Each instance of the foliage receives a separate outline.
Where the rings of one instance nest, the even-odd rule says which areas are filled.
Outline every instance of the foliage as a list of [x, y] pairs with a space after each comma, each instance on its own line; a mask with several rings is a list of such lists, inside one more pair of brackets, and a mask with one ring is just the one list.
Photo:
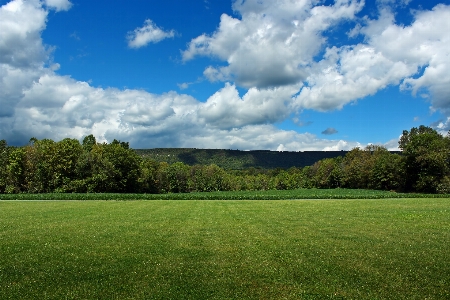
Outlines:
[[6, 180], [5, 191], [7, 193], [17, 193], [21, 192], [24, 188], [25, 176], [25, 157], [26, 153], [24, 148], [14, 148], [9, 154], [9, 159], [7, 167], [5, 176]]
[[409, 131], [404, 130], [399, 142], [399, 146], [403, 151], [403, 155], [405, 159], [405, 170], [406, 178], [405, 187], [408, 191], [431, 192], [429, 193], [437, 192], [438, 186], [444, 178], [450, 174], [450, 138], [447, 134], [446, 138], [433, 129], [422, 125], [418, 128], [413, 128]]
[[335, 188], [340, 187], [342, 180], [343, 175], [342, 166], [342, 157], [336, 158], [329, 158], [321, 160], [317, 162], [311, 167], [310, 172], [312, 178], [313, 186], [320, 188]]
[[449, 198], [450, 194], [432, 194], [400, 193], [387, 191], [360, 189], [307, 189], [285, 190], [264, 190], [254, 191], [250, 190], [232, 191], [202, 192], [180, 193], [166, 193], [156, 194], [134, 193], [130, 194], [126, 193], [121, 194], [115, 193], [63, 193], [31, 194], [24, 193], [16, 194], [0, 194], [0, 200], [119, 200], [123, 201], [130, 200], [287, 200], [310, 199], [389, 199], [412, 198]]
[[4, 193], [6, 188], [8, 172], [7, 168], [8, 168], [10, 152], [10, 147], [8, 147], [7, 142], [4, 140], [0, 140], [0, 193]]
[[209, 149], [175, 148], [156, 148], [152, 149], [135, 149], [136, 153], [142, 157], [151, 159], [158, 162], [166, 162], [170, 164], [177, 162], [181, 162], [190, 166], [199, 165], [210, 165], [214, 164], [227, 171], [232, 170], [246, 170], [250, 168], [259, 169], [275, 169], [277, 168], [288, 169], [292, 167], [301, 168], [312, 165], [316, 162], [325, 158], [332, 158], [345, 155], [347, 151], [280, 151], [258, 150], [243, 151], [227, 149]]
[[[16, 148], [8, 147], [5, 141], [0, 141], [0, 193], [132, 193], [176, 193], [230, 191], [292, 190], [304, 188], [317, 188], [321, 189], [340, 188], [435, 193], [449, 193], [450, 186], [450, 136], [444, 137], [431, 128], [423, 126], [404, 131], [399, 144], [403, 154], [392, 153], [382, 146], [370, 145], [363, 149], [355, 148], [341, 156], [325, 157], [306, 167], [275, 168], [269, 169], [257, 167], [263, 159], [273, 159], [272, 164], [276, 163], [281, 157], [300, 157], [297, 153], [289, 152], [279, 156], [273, 151], [236, 152], [234, 157], [245, 158], [249, 166], [244, 169], [231, 170], [215, 164], [203, 164], [199, 161], [228, 161], [226, 150], [196, 150], [192, 152], [181, 151], [177, 154], [194, 165], [178, 161], [159, 161], [139, 155], [137, 151], [130, 148], [128, 142], [122, 142], [114, 139], [111, 143], [97, 143], [93, 135], [86, 136], [81, 145], [78, 140], [67, 138], [58, 142], [47, 139], [39, 140], [35, 138], [30, 139], [30, 143], [24, 147]], [[171, 159], [170, 155], [164, 157]]]

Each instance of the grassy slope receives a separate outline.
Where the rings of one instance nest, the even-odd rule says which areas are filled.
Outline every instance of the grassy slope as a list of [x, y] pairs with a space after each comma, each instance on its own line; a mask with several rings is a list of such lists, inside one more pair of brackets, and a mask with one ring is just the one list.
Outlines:
[[159, 201], [105, 202], [101, 201], [79, 202], [0, 202], [0, 299], [7, 299], [283, 299], [449, 299], [450, 292], [450, 199], [398, 199], [393, 200], [267, 201]]

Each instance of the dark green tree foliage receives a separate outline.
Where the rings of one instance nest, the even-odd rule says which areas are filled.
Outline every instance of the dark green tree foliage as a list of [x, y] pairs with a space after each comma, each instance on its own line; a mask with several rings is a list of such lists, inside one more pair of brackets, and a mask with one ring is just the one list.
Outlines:
[[26, 155], [25, 178], [25, 183], [27, 192], [34, 193], [44, 193], [53, 192], [54, 183], [53, 178], [53, 172], [55, 159], [55, 141], [47, 139], [38, 140], [32, 137], [28, 146], [25, 147]]
[[224, 191], [229, 189], [229, 185], [227, 173], [221, 168], [213, 164], [204, 166], [200, 165], [195, 165], [190, 168], [190, 190], [200, 192]]
[[24, 148], [16, 148], [9, 152], [8, 164], [6, 170], [6, 178], [5, 193], [19, 193], [27, 190], [25, 185], [26, 183], [25, 179], [26, 165], [26, 152]]
[[92, 134], [87, 136], [83, 138], [82, 146], [84, 151], [89, 152], [91, 151], [94, 145], [96, 145], [96, 139]]
[[410, 131], [404, 130], [399, 142], [399, 147], [403, 152], [405, 167], [405, 190], [410, 191], [427, 192], [432, 193], [437, 192], [439, 185], [446, 181], [446, 177], [449, 176], [450, 146], [450, 140], [448, 134], [445, 138], [434, 129], [422, 125], [418, 128], [413, 127]]
[[312, 166], [310, 170], [312, 178], [313, 186], [319, 188], [337, 188], [341, 186], [342, 178], [342, 157], [336, 158], [328, 158], [321, 160], [317, 162]]
[[4, 140], [0, 140], [0, 193], [4, 193], [6, 188], [7, 171], [9, 160], [9, 147], [7, 146], [7, 142]]
[[399, 155], [390, 153], [385, 147], [377, 147], [373, 148], [372, 152], [373, 158], [373, 164], [371, 169], [369, 183], [368, 187], [372, 189], [383, 190], [399, 190], [403, 189], [404, 185], [404, 165], [402, 157]]
[[186, 164], [179, 162], [170, 165], [167, 169], [167, 177], [169, 184], [169, 191], [173, 193], [184, 193], [189, 192], [189, 175], [190, 167]]
[[47, 139], [39, 140], [33, 137], [25, 147], [8, 147], [5, 141], [0, 141], [0, 193], [93, 192], [140, 193], [168, 193], [203, 192], [233, 190], [283, 190], [303, 188], [349, 188], [411, 191], [435, 193], [450, 193], [450, 136], [445, 137], [429, 127], [422, 126], [404, 132], [400, 140], [401, 155], [391, 153], [385, 147], [370, 145], [364, 149], [356, 148], [349, 152], [343, 157], [322, 159], [311, 166], [300, 168], [293, 167], [287, 170], [279, 168], [270, 170], [259, 168], [226, 171], [214, 164], [190, 166], [180, 162], [170, 164], [166, 162], [158, 162], [138, 156], [134, 150], [129, 148], [129, 143], [116, 140], [110, 143], [97, 143], [93, 135], [86, 136], [81, 144], [78, 140], [68, 138], [58, 142]]
[[95, 144], [89, 152], [85, 152], [80, 155], [77, 161], [77, 167], [78, 180], [75, 185], [72, 185], [72, 190], [79, 192], [116, 192], [120, 193], [129, 192], [136, 192], [139, 187], [140, 168], [141, 158], [132, 150], [119, 143], [112, 143], [110, 144]]
[[150, 159], [142, 159], [140, 165], [140, 172], [139, 183], [141, 192], [148, 193], [156, 194], [158, 193], [162, 193], [159, 186], [159, 179], [160, 181], [159, 174], [160, 166], [161, 164], [157, 162]]
[[370, 180], [370, 172], [373, 165], [373, 161], [371, 151], [365, 150], [358, 148], [356, 148], [347, 153], [347, 154], [343, 160], [342, 165], [342, 186], [348, 188], [352, 188], [363, 189], [368, 187]]

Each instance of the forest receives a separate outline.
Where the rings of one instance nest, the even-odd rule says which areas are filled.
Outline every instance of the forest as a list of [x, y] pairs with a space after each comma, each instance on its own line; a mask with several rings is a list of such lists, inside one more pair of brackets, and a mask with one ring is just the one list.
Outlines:
[[422, 126], [403, 131], [399, 143], [400, 153], [392, 153], [382, 146], [370, 145], [363, 149], [355, 148], [341, 156], [322, 159], [309, 166], [284, 168], [264, 168], [226, 169], [213, 164], [197, 164], [191, 165], [181, 162], [157, 161], [139, 154], [129, 147], [129, 143], [114, 140], [110, 143], [98, 143], [93, 135], [86, 136], [81, 143], [76, 139], [67, 138], [57, 142], [50, 139], [41, 139], [31, 138], [28, 144], [22, 147], [9, 146], [5, 140], [0, 140], [0, 193], [150, 193], [154, 194], [223, 191], [290, 190], [304, 188], [317, 188], [321, 189], [336, 188], [369, 189], [405, 192], [434, 193], [450, 193], [450, 135], [443, 136], [431, 127]]

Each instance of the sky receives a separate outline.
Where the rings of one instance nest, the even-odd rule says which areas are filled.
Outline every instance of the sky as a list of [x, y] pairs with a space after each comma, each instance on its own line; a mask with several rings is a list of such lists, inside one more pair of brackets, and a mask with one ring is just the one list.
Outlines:
[[0, 0], [0, 138], [12, 145], [26, 145], [31, 137], [59, 140], [66, 138], [82, 139], [92, 133], [99, 142], [126, 141], [134, 148], [161, 148], [165, 147], [283, 151], [344, 150], [376, 144], [396, 151], [402, 131], [423, 125], [429, 126], [444, 134], [450, 129], [450, 0], [211, 0], [130, 0], [126, 1], [84, 0]]

